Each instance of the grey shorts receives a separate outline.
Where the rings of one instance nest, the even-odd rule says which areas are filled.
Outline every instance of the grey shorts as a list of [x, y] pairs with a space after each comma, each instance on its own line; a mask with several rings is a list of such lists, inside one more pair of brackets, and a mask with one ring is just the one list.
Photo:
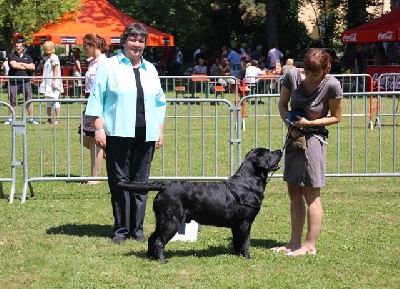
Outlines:
[[9, 99], [10, 103], [15, 104], [16, 102], [18, 93], [22, 93], [24, 96], [25, 101], [32, 99], [32, 88], [31, 81], [29, 81], [22, 83], [16, 83], [11, 81], [9, 85]]

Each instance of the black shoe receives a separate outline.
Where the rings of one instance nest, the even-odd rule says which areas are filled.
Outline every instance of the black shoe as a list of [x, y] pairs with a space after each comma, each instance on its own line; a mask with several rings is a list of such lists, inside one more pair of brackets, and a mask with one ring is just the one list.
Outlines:
[[118, 245], [123, 243], [124, 242], [126, 238], [123, 236], [116, 236], [112, 238], [112, 241], [113, 243]]
[[145, 237], [146, 236], [140, 235], [136, 236], [131, 237], [135, 240], [139, 242], [144, 243], [147, 241]]

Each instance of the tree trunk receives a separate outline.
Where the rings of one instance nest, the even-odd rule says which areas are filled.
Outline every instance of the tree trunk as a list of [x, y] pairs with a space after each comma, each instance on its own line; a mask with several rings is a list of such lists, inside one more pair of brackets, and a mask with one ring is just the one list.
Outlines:
[[347, 17], [348, 29], [359, 26], [360, 25], [366, 23], [367, 13], [366, 9], [367, 5], [366, 0], [348, 0], [348, 6]]
[[278, 0], [265, 0], [266, 10], [266, 25], [267, 45], [267, 49], [269, 49], [274, 43], [278, 48], [279, 46], [278, 40], [277, 21], [277, 12]]

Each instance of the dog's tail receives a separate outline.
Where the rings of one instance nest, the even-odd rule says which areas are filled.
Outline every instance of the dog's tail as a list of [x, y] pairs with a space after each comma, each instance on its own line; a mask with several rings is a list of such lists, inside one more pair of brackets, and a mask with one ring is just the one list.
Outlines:
[[163, 182], [149, 182], [145, 183], [141, 182], [118, 182], [117, 186], [126, 190], [138, 192], [158, 191], [161, 191], [165, 189], [165, 183]]

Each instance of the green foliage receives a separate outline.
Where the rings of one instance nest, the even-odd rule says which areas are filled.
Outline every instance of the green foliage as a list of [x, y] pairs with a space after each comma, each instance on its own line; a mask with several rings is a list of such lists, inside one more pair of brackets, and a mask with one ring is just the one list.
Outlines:
[[[109, 2], [125, 13], [142, 22], [161, 30], [174, 35], [176, 44], [183, 49], [186, 60], [191, 60], [192, 52], [202, 44], [206, 44], [210, 56], [219, 55], [221, 46], [228, 44], [254, 48], [258, 43], [268, 47], [267, 32], [273, 32], [273, 38], [281, 49], [288, 48], [295, 52], [311, 45], [327, 47], [334, 47], [340, 51], [343, 46], [340, 41], [340, 32], [347, 28], [359, 25], [374, 17], [366, 11], [366, 6], [375, 6], [378, 12], [382, 1], [376, 0], [356, 0], [352, 1], [342, 0], [213, 0], [140, 0], [136, 1], [126, 0], [110, 0]], [[57, 21], [65, 11], [76, 11], [79, 7], [81, 0], [0, 0], [1, 9], [0, 14], [0, 41], [2, 37], [6, 50], [10, 51], [12, 36], [15, 32], [19, 32], [29, 39], [30, 35], [40, 29], [44, 23], [51, 21]], [[298, 17], [300, 7], [306, 3], [311, 3], [316, 10], [317, 24], [323, 24], [325, 28], [316, 44], [308, 35], [304, 23], [299, 22]], [[266, 25], [268, 16], [266, 9], [266, 3], [273, 3], [277, 6], [276, 25], [277, 29], [271, 29]]]
[[[211, 0], [201, 1], [197, 0], [147, 1], [112, 0], [110, 2], [123, 11], [138, 20], [174, 35], [177, 45], [183, 47], [186, 57], [190, 56], [192, 51], [198, 48], [202, 43], [206, 43], [210, 54], [219, 54], [222, 46], [228, 44], [254, 48], [258, 44], [263, 44], [265, 48], [267, 41], [266, 34], [266, 9], [265, 1], [261, 0], [256, 1], [250, 0]], [[302, 0], [287, 0], [285, 1], [277, 1], [278, 8], [278, 42], [280, 47], [290, 47], [295, 51], [308, 46], [311, 41], [303, 23], [298, 22], [298, 11]]]
[[278, 31], [284, 31], [284, 33], [279, 33], [278, 37], [279, 39], [279, 47], [284, 48], [290, 48], [294, 52], [298, 52], [305, 47], [309, 47], [312, 40], [308, 35], [306, 27], [304, 23], [298, 21], [298, 16], [301, 0], [293, 0], [291, 1], [279, 1], [278, 18]]
[[79, 7], [81, 0], [22, 0], [18, 1], [12, 0], [2, 0], [0, 4], [2, 8], [0, 11], [0, 30], [7, 49], [9, 51], [12, 45], [12, 38], [14, 34], [18, 32], [24, 36], [28, 42], [31, 40], [31, 35], [39, 30], [45, 23], [59, 20], [64, 12], [71, 12], [76, 11]]

